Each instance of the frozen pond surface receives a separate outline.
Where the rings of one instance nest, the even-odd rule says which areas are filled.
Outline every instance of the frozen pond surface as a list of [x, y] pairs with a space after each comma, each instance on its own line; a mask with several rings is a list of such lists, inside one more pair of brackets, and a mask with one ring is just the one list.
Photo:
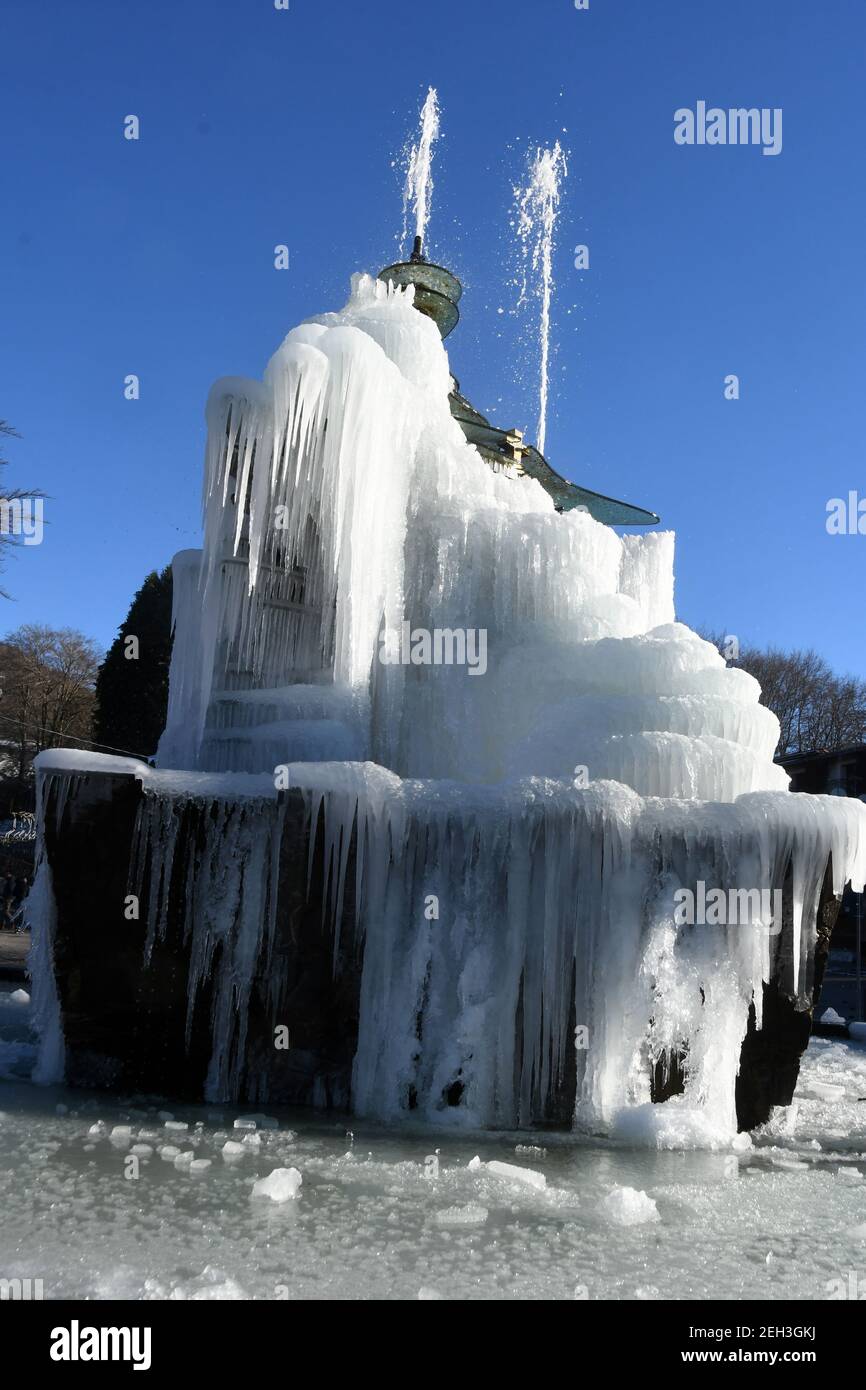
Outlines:
[[[463, 1134], [384, 1130], [352, 1120], [275, 1109], [253, 1129], [234, 1127], [250, 1110], [182, 1105], [31, 1086], [26, 1077], [32, 1059], [26, 1003], [12, 999], [14, 985], [0, 985], [0, 1277], [42, 1278], [46, 1298], [203, 1299], [575, 1299], [828, 1299], [835, 1280], [866, 1279], [866, 1047], [814, 1039], [803, 1068], [797, 1103], [740, 1154], [647, 1151], [553, 1135]], [[278, 1203], [251, 1190], [275, 1169], [298, 1169], [303, 1179], [296, 1195]], [[544, 1175], [544, 1188], [487, 1167], [492, 1160]], [[270, 1186], [285, 1197], [297, 1180], [285, 1179]], [[242, 1146], [237, 1156], [223, 1156], [226, 1142]], [[211, 1166], [191, 1171], [189, 1154]]]

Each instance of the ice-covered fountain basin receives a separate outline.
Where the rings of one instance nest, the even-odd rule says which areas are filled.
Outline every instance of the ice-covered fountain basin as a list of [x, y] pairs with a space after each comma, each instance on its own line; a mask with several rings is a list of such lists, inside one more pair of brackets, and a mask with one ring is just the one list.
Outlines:
[[[688, 1058], [676, 1105], [683, 1131], [719, 1143], [736, 1129], [737, 1074], [752, 1007], [760, 1025], [767, 982], [807, 1027], [796, 1039], [794, 1062], [807, 1036], [822, 905], [841, 892], [844, 865], [856, 884], [863, 880], [866, 808], [843, 799], [759, 792], [722, 804], [646, 799], [619, 783], [571, 784], [533, 778], [493, 788], [404, 780], [370, 764], [294, 764], [282, 796], [268, 777], [156, 772], [137, 763], [51, 752], [40, 759], [47, 860], [55, 903], [55, 953], [44, 952], [45, 972], [55, 978], [69, 1074], [92, 1082], [98, 1043], [112, 1050], [104, 1075], [156, 1089], [161, 1068], [184, 1093], [343, 1104], [386, 1119], [410, 1111], [441, 1124], [512, 1125], [552, 1119], [606, 1132], [658, 1100], [674, 1057]], [[758, 916], [727, 925], [677, 924], [676, 893], [702, 884], [709, 889], [781, 892], [785, 905], [781, 931]], [[118, 974], [114, 997], [105, 998], [105, 970]], [[288, 1029], [289, 1047], [274, 1048], [275, 1029]], [[102, 845], [84, 882], [80, 863]], [[138, 916], [123, 913], [131, 894]]]

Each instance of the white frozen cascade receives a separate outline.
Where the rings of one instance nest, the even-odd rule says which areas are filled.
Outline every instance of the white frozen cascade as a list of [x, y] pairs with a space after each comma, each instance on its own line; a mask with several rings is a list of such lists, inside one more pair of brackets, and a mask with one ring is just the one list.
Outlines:
[[[323, 822], [334, 905], [341, 903], [347, 870], [365, 957], [352, 1101], [358, 1112], [391, 1118], [412, 1103], [423, 1117], [472, 1124], [521, 1125], [541, 1115], [565, 1070], [577, 1071], [575, 1124], [660, 1144], [717, 1144], [735, 1130], [734, 1081], [751, 1002], [759, 1007], [779, 941], [754, 903], [745, 926], [678, 925], [674, 907], [676, 889], [771, 890], [787, 885], [794, 927], [786, 985], [801, 990], [815, 944], [815, 914], [829, 856], [836, 888], [866, 880], [866, 807], [855, 801], [789, 794], [787, 776], [772, 760], [779, 729], [754, 680], [674, 618], [672, 534], [621, 537], [583, 512], [558, 513], [538, 482], [492, 472], [449, 414], [449, 363], [435, 323], [413, 309], [413, 294], [356, 275], [347, 307], [294, 328], [270, 361], [262, 383], [230, 378], [216, 384], [208, 404], [204, 550], [177, 557], [169, 719], [154, 771], [140, 768], [147, 810], [141, 823], [153, 874], [172, 858], [176, 803], [197, 796], [220, 805], [193, 899], [191, 990], [209, 970], [217, 934], [234, 944], [220, 951], [210, 1093], [224, 1096], [238, 1086], [238, 1039], [258, 951], [273, 935], [275, 845], [281, 832], [273, 769], [284, 764], [314, 826]], [[474, 664], [415, 664], [393, 639], [408, 633], [471, 633]], [[652, 1107], [649, 1070], [675, 1050], [686, 1055], [685, 1093]], [[250, 793], [266, 824], [257, 840], [236, 804]], [[64, 770], [63, 755], [47, 754], [42, 769]], [[218, 879], [222, 908], [203, 905]], [[458, 1083], [460, 1105], [442, 1099]]]

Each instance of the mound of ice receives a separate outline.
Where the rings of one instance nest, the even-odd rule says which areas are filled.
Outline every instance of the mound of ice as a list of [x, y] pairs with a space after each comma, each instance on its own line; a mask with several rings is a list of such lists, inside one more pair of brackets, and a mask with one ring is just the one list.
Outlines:
[[685, 1097], [675, 1096], [660, 1105], [649, 1102], [621, 1109], [615, 1116], [610, 1129], [611, 1137], [639, 1147], [651, 1147], [663, 1150], [694, 1148], [715, 1149], [731, 1147], [732, 1135], [729, 1127], [718, 1124], [714, 1116], [706, 1110], [686, 1102]]
[[[220, 771], [272, 772], [276, 763], [373, 759], [405, 776], [488, 782], [526, 774], [565, 778], [583, 763], [594, 780], [620, 779], [644, 794], [730, 800], [745, 792], [786, 788], [788, 778], [772, 761], [779, 730], [752, 677], [728, 666], [717, 650], [674, 619], [672, 535], [621, 536], [580, 510], [560, 514], [536, 480], [495, 474], [468, 443], [448, 408], [452, 377], [436, 325], [413, 308], [414, 293], [357, 275], [344, 310], [319, 316], [289, 333], [259, 382], [229, 377], [215, 384], [209, 400], [204, 551], [182, 551], [175, 563], [175, 624], [168, 725], [159, 750], [159, 764]], [[418, 664], [408, 651], [387, 658], [382, 633], [465, 633], [468, 614], [485, 645], [474, 672], [459, 644], [439, 663]]]
[[281, 1203], [296, 1198], [302, 1184], [302, 1176], [299, 1170], [293, 1167], [274, 1169], [267, 1177], [257, 1180], [254, 1185], [252, 1191], [252, 1196], [268, 1198], [274, 1202]]
[[655, 1222], [660, 1219], [655, 1201], [644, 1191], [639, 1191], [630, 1187], [619, 1187], [612, 1190], [604, 1200], [603, 1207], [610, 1220], [621, 1226], [629, 1226]]

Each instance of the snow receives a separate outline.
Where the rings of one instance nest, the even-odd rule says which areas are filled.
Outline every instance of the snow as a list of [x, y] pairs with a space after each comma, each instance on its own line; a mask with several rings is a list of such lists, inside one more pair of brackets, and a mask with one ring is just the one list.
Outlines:
[[846, 1020], [839, 1015], [835, 1009], [828, 1007], [821, 1016], [820, 1020], [821, 1024], [845, 1026]]
[[302, 1185], [302, 1176], [298, 1169], [293, 1168], [276, 1168], [265, 1178], [260, 1179], [255, 1182], [252, 1192], [252, 1196], [265, 1197], [277, 1203], [281, 1203], [296, 1198]]

